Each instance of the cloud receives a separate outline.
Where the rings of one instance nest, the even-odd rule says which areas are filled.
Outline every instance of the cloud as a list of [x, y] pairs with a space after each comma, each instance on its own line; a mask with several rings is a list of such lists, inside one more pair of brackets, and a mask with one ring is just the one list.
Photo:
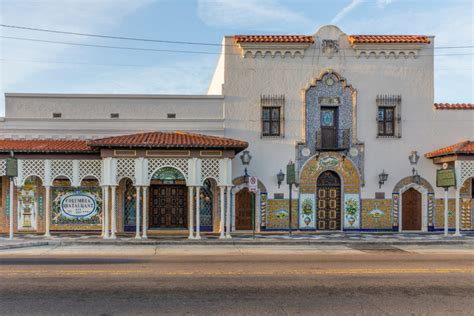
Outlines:
[[[363, 19], [346, 19], [342, 28], [350, 34], [412, 34], [435, 35], [434, 41], [435, 47], [450, 46], [470, 46], [474, 45], [473, 17], [468, 13], [472, 11], [472, 4], [465, 2], [456, 2], [456, 4], [440, 7], [433, 7], [429, 10], [410, 10], [402, 5], [392, 7], [389, 15], [369, 15]], [[472, 53], [473, 49], [435, 49], [435, 55], [448, 54], [449, 56], [434, 56], [434, 74], [435, 102], [473, 102], [473, 75], [474, 60], [472, 55], [451, 55], [462, 53]], [[400, 23], [400, 21], [416, 21], [416, 23]], [[449, 20], [445, 17], [457, 17]]]
[[351, 3], [346, 6], [334, 16], [335, 17], [331, 20], [331, 24], [335, 24], [360, 5], [365, 1], [363, 0], [352, 0]]
[[[81, 1], [77, 0], [49, 0], [38, 1], [34, 0], [0, 0], [0, 19], [3, 24], [19, 25], [40, 28], [91, 33], [98, 33], [109, 30], [120, 23], [123, 17], [149, 4], [152, 0], [136, 0], [132, 1], [124, 0], [104, 0], [100, 1], [90, 0]], [[38, 43], [5, 39], [0, 39], [1, 49], [1, 59], [46, 60], [54, 60], [62, 56], [66, 58], [73, 54], [83, 58], [85, 53], [81, 53], [74, 47], [69, 46]], [[3, 93], [21, 87], [28, 89], [28, 85], [20, 85], [35, 75], [46, 71], [59, 69], [63, 66], [56, 64], [24, 63], [10, 63], [6, 61], [1, 61], [0, 86], [1, 99], [0, 104], [0, 113], [4, 101]], [[0, 34], [4, 36], [11, 36], [55, 40], [74, 41], [80, 43], [91, 41], [89, 38], [77, 37], [4, 28], [0, 28]]]
[[377, 0], [376, 3], [377, 7], [381, 8], [382, 9], [386, 7], [388, 5], [394, 2], [396, 0]]
[[172, 66], [162, 65], [155, 65], [148, 67], [130, 67], [99, 71], [95, 72], [95, 77], [93, 82], [79, 82], [72, 92], [77, 93], [90, 93], [149, 94], [206, 94], [207, 90], [212, 74], [212, 70], [215, 65], [215, 58], [208, 56], [194, 56], [186, 61], [174, 61]]
[[233, 29], [257, 29], [263, 31], [282, 31], [286, 32], [299, 31], [299, 32], [314, 28], [314, 21], [310, 20], [302, 14], [291, 10], [280, 4], [275, 0], [198, 0], [198, 16], [208, 26], [232, 28]]

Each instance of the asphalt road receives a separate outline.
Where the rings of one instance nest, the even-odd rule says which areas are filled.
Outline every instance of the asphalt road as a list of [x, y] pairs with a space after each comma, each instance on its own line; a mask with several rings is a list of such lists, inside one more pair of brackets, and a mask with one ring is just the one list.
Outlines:
[[74, 315], [79, 314], [100, 315], [197, 314], [256, 314], [279, 315], [297, 314], [352, 315], [474, 315], [474, 252], [470, 249], [444, 249], [415, 247], [376, 249], [337, 247], [274, 247], [270, 248], [230, 247], [96, 247], [35, 248], [0, 252], [0, 314], [5, 315]]

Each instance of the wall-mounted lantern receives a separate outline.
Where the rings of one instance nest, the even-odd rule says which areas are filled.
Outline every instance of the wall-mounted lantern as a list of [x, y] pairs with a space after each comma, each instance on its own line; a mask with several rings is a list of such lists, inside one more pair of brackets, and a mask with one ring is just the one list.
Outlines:
[[245, 150], [240, 157], [242, 164], [245, 167], [244, 172], [244, 178], [247, 183], [248, 175], [247, 166], [249, 165], [252, 158], [248, 150]]
[[282, 182], [284, 181], [285, 175], [282, 171], [281, 168], [278, 174], [277, 173], [278, 188], [280, 188]]
[[388, 178], [388, 174], [383, 170], [378, 176], [379, 176], [379, 187], [380, 189], [382, 185], [386, 182]]
[[420, 157], [417, 152], [418, 151], [411, 151], [411, 153], [409, 157], [408, 158], [409, 160], [411, 165], [416, 165]]

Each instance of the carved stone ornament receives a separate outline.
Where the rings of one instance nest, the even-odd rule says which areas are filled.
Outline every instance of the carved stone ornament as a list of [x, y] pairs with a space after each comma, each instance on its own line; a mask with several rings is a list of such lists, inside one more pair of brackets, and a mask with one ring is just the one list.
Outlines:
[[331, 55], [339, 52], [339, 42], [336, 40], [332, 40], [324, 39], [326, 40], [322, 40], [322, 51], [324, 54], [328, 54]]

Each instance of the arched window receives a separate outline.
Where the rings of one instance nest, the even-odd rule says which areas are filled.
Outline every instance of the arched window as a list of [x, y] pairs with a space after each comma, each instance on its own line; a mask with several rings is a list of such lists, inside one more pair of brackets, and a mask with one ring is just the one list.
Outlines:
[[123, 201], [124, 213], [123, 222], [125, 231], [135, 230], [136, 224], [136, 189], [133, 184], [133, 181], [129, 179], [125, 179], [125, 183], [123, 189]]

